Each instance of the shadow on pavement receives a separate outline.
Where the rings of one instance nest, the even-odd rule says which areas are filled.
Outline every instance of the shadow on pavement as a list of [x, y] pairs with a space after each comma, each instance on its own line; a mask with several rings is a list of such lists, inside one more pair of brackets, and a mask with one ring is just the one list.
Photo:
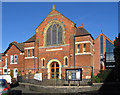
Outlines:
[[107, 77], [104, 81], [104, 83], [101, 87], [98, 92], [102, 95], [110, 94], [117, 95], [115, 94], [119, 95], [118, 94], [120, 95], [120, 73], [119, 75], [120, 71], [120, 70], [115, 68], [114, 69], [113, 68]]

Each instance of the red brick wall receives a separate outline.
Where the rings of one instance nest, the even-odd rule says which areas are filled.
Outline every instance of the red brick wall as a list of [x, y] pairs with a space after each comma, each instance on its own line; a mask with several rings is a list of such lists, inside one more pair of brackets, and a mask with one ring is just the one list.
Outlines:
[[[8, 65], [8, 67], [13, 66], [10, 68], [14, 68], [16, 67], [20, 68], [24, 67], [24, 74], [26, 74], [29, 72], [34, 73], [38, 72], [38, 71], [43, 73], [43, 78], [47, 78], [48, 74], [47, 65], [50, 60], [55, 59], [59, 60], [61, 64], [62, 68], [61, 69], [61, 76], [62, 78], [65, 77], [65, 69], [68, 68], [73, 68], [74, 66], [74, 61], [75, 63], [75, 67], [79, 68], [78, 67], [83, 69], [84, 75], [83, 73], [83, 78], [86, 78], [86, 76], [90, 76], [92, 71], [91, 68], [93, 65], [93, 53], [94, 55], [93, 48], [94, 48], [90, 43], [86, 43], [86, 52], [88, 52], [92, 54], [75, 55], [77, 47], [74, 42], [89, 41], [92, 43], [93, 43], [93, 40], [90, 35], [86, 36], [83, 36], [74, 38], [74, 36], [76, 28], [74, 25], [74, 23], [55, 10], [54, 10], [49, 13], [49, 14], [41, 24], [37, 27], [38, 31], [38, 32], [34, 33], [36, 34], [36, 40], [35, 42], [25, 43], [24, 46], [24, 56], [22, 56], [20, 55], [20, 51], [13, 46], [11, 47], [7, 53], [9, 58], [11, 54], [18, 54], [18, 60], [19, 60], [17, 65]], [[44, 35], [45, 31], [44, 31], [46, 27], [51, 21], [52, 20], [56, 20], [63, 24], [65, 31], [63, 31], [64, 33], [64, 42], [62, 45], [50, 46], [44, 46]], [[27, 54], [27, 48], [31, 48], [29, 47], [34, 47], [34, 57], [32, 57], [32, 49], [30, 49], [30, 56], [28, 59]], [[67, 66], [65, 66], [64, 59], [64, 58], [66, 55], [68, 59], [67, 63]], [[80, 46], [80, 53], [84, 52], [83, 51], [83, 43], [81, 43]], [[45, 62], [44, 69], [42, 66], [42, 58], [45, 58]], [[51, 15], [55, 15], [53, 14], [58, 14], [55, 16], [49, 16]], [[23, 65], [19, 64], [22, 63]], [[11, 60], [9, 59], [8, 59], [9, 61]]]
[[94, 41], [95, 54], [94, 57], [94, 75], [98, 75], [96, 74], [99, 73], [100, 67], [100, 37], [98, 38]]
[[[38, 58], [39, 60], [38, 55], [39, 55], [38, 51], [39, 53], [38, 48], [38, 42], [31, 42], [29, 43], [25, 43], [24, 46], [25, 50], [24, 48], [25, 56], [25, 71], [24, 69], [25, 73], [31, 72], [32, 73], [36, 73], [38, 70], [39, 63], [37, 62], [39, 62]], [[25, 48], [29, 48], [27, 47], [31, 48], [29, 47], [34, 47], [34, 57], [32, 58], [26, 58], [28, 57], [27, 54], [27, 50], [29, 50]], [[32, 49], [28, 49], [30, 50], [30, 57], [32, 57]], [[34, 68], [35, 68], [35, 69], [34, 70]]]
[[[107, 39], [111, 42], [102, 32], [95, 40], [94, 42], [95, 44], [94, 45], [95, 49], [94, 62], [94, 75], [98, 75], [96, 74], [99, 73], [100, 69], [100, 37], [102, 34], [103, 38], [103, 58], [105, 58], [106, 46], [106, 39]], [[102, 68], [105, 69], [105, 67]]]
[[[24, 68], [24, 55], [20, 55], [20, 53], [23, 53], [17, 49], [13, 44], [7, 52], [6, 52], [5, 56], [2, 56], [3, 62], [3, 68], [5, 64], [5, 58], [7, 58], [7, 69], [14, 70], [15, 68], [19, 69], [17, 70], [22, 72]], [[12, 54], [13, 56], [13, 63], [14, 63], [15, 59], [14, 60], [14, 55], [17, 55], [17, 64], [12, 64], [9, 63], [11, 62], [10, 57]], [[14, 72], [13, 73], [14, 75]]]
[[[61, 14], [60, 14], [56, 16], [52, 16], [48, 17], [48, 15], [45, 19], [37, 28], [39, 32], [36, 32], [36, 38], [39, 39], [39, 46], [43, 46], [44, 39], [44, 35], [43, 35], [45, 31], [44, 30], [47, 24], [52, 20], [56, 20], [56, 19], [62, 23], [62, 24], [66, 26], [63, 26], [66, 28], [65, 33], [65, 44], [68, 44], [69, 43], [70, 35], [75, 33], [74, 29], [75, 31], [75, 27], [73, 28], [72, 26], [71, 28], [72, 22]], [[49, 15], [58, 13], [60, 13], [54, 10], [52, 11], [51, 11]]]
[[[83, 75], [83, 79], [86, 79], [88, 76], [90, 79], [91, 76], [93, 64], [94, 51], [92, 50], [94, 49], [93, 44], [93, 39], [89, 36], [79, 36], [81, 37], [77, 37], [76, 36], [75, 41], [78, 42], [75, 44], [75, 55], [76, 53], [75, 58], [75, 66], [78, 68], [82, 68], [83, 72], [82, 77]], [[81, 42], [80, 43], [80, 53], [77, 53], [77, 43]], [[86, 43], [86, 51], [84, 54], [83, 51], [83, 43]], [[91, 54], [86, 54], [86, 53], [90, 53]]]

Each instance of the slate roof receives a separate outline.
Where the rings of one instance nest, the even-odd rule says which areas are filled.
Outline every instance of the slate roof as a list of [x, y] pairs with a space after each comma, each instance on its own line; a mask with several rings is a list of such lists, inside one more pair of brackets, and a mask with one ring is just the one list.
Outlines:
[[33, 35], [31, 38], [24, 42], [24, 43], [35, 42], [36, 38], [36, 35]]
[[77, 27], [75, 35], [75, 37], [83, 36], [90, 35], [92, 38], [93, 39], [92, 35], [85, 29], [84, 30], [83, 26], [79, 27]]
[[9, 46], [4, 53], [4, 54], [9, 50], [12, 45], [13, 45], [22, 52], [24, 52], [24, 43], [18, 43], [14, 41], [13, 42], [9, 44]]

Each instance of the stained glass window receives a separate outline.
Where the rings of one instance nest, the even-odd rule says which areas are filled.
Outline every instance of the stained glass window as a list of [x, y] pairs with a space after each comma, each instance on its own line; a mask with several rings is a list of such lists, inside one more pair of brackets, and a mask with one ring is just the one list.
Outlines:
[[48, 26], [46, 41], [46, 45], [51, 45], [62, 44], [63, 42], [63, 36], [62, 38], [63, 34], [62, 33], [63, 31], [62, 27], [57, 23], [52, 24], [49, 28]]
[[58, 30], [58, 44], [62, 44], [62, 27], [60, 26]]
[[103, 54], [103, 36], [101, 34], [100, 39], [100, 51], [102, 52], [100, 52], [102, 56]]
[[52, 44], [57, 44], [57, 35], [56, 37], [57, 33], [57, 28], [55, 24], [54, 23], [52, 30]]
[[51, 45], [51, 27], [49, 27], [47, 31], [47, 45]]

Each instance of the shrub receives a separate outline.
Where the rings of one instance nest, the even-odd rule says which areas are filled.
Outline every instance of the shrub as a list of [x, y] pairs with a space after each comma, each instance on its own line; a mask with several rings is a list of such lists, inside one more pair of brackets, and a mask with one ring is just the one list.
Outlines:
[[20, 70], [17, 75], [17, 76], [21, 76], [22, 74]]
[[13, 70], [10, 70], [10, 75], [12, 79], [13, 77]]
[[93, 76], [92, 79], [93, 82], [97, 83], [104, 82], [108, 76], [111, 70], [100, 70], [100, 73], [97, 74], [97, 76]]
[[102, 81], [103, 83], [108, 76], [111, 70], [100, 70], [100, 74], [99, 72], [97, 75], [100, 79], [101, 83]]
[[92, 78], [92, 82], [96, 83], [100, 83], [101, 82], [99, 77], [97, 76], [93, 76]]

